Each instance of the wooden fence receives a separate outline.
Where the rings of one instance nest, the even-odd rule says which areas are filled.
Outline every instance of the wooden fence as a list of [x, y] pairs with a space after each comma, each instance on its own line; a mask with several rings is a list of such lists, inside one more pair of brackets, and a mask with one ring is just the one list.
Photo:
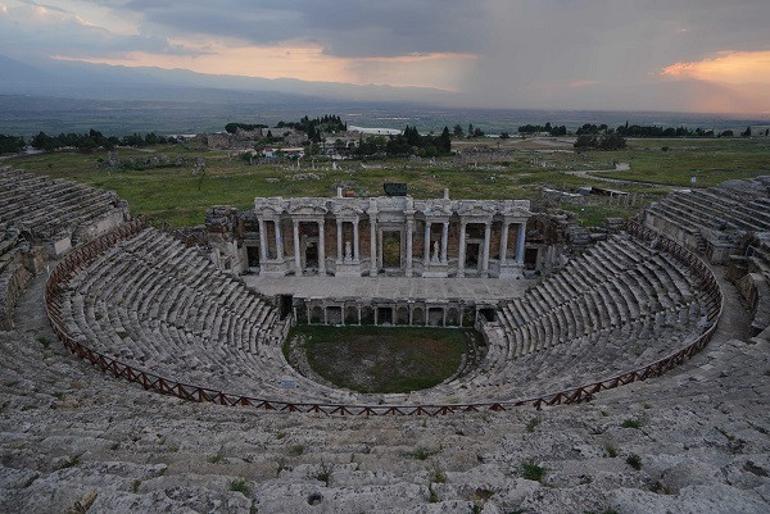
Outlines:
[[690, 358], [706, 345], [716, 330], [722, 312], [724, 301], [717, 279], [705, 262], [679, 244], [644, 227], [635, 221], [626, 222], [626, 230], [632, 235], [669, 253], [687, 265], [700, 282], [697, 287], [705, 293], [708, 300], [707, 316], [710, 323], [706, 330], [692, 339], [682, 348], [661, 359], [642, 367], [615, 375], [608, 378], [576, 387], [523, 399], [475, 403], [404, 405], [366, 405], [301, 402], [245, 396], [183, 383], [135, 368], [89, 348], [86, 341], [77, 340], [70, 335], [61, 314], [61, 298], [69, 280], [80, 271], [85, 269], [104, 252], [122, 241], [132, 238], [146, 226], [140, 221], [133, 221], [76, 249], [58, 265], [48, 279], [45, 294], [45, 303], [48, 317], [56, 335], [72, 353], [114, 377], [138, 384], [146, 390], [177, 397], [184, 400], [212, 403], [229, 406], [241, 406], [272, 411], [372, 416], [381, 415], [423, 415], [432, 416], [466, 412], [503, 411], [518, 407], [528, 406], [540, 409], [544, 406], [578, 403], [589, 400], [598, 393], [628, 384], [659, 376]]

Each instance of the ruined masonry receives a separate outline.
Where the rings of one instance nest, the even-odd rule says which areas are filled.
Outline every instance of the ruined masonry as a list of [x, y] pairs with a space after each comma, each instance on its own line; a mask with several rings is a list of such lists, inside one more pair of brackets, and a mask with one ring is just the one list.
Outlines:
[[[0, 512], [420, 512], [424, 513], [511, 512], [703, 512], [761, 514], [770, 508], [768, 285], [770, 261], [767, 177], [670, 195], [598, 242], [582, 239], [575, 254], [563, 250], [577, 239], [559, 236], [562, 221], [534, 212], [522, 201], [415, 200], [408, 197], [293, 199], [258, 199], [252, 212], [216, 207], [207, 216], [208, 245], [180, 239], [129, 217], [126, 205], [114, 193], [2, 168], [0, 182]], [[402, 394], [360, 394], [318, 383], [289, 366], [280, 348], [293, 322], [366, 323], [366, 307], [377, 324], [475, 327], [484, 335], [486, 351], [472, 367], [433, 388]], [[448, 297], [381, 306], [373, 294], [369, 304], [351, 305], [309, 298], [305, 311], [247, 286], [250, 280], [302, 280], [421, 281], [511, 286], [481, 309]]]

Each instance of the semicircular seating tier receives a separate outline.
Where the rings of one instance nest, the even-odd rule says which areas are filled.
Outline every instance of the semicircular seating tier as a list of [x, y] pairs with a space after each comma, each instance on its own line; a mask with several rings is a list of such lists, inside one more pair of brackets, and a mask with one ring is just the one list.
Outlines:
[[0, 169], [0, 330], [12, 330], [15, 304], [31, 277], [42, 270], [48, 257], [60, 257], [77, 245], [88, 241], [119, 226], [129, 218], [127, 204], [114, 193], [72, 182], [4, 167]]
[[250, 397], [301, 403], [364, 404], [431, 404], [506, 401], [580, 385], [643, 366], [683, 348], [708, 328], [707, 312], [713, 312], [712, 300], [700, 286], [701, 280], [684, 263], [661, 249], [660, 241], [643, 241], [624, 233], [598, 244], [519, 298], [499, 304], [498, 319], [484, 328], [489, 340], [488, 352], [476, 369], [432, 388], [407, 394], [365, 395], [322, 385], [299, 374], [285, 360], [281, 347], [290, 319], [281, 320], [276, 308], [233, 276], [218, 270], [199, 249], [189, 248], [161, 231], [146, 227], [87, 262], [65, 282], [56, 302], [66, 333], [84, 346], [136, 368], [179, 382]]
[[676, 191], [649, 206], [644, 213], [645, 226], [674, 240], [706, 257], [711, 263], [729, 265], [728, 278], [736, 284], [753, 312], [752, 331], [757, 334], [770, 332], [770, 176], [761, 176], [746, 180], [730, 180], [711, 188]]
[[61, 255], [76, 245], [87, 241], [113, 228], [128, 219], [128, 205], [113, 192], [99, 189], [63, 179], [56, 179], [23, 171], [5, 168], [0, 170], [0, 228], [12, 226], [28, 232], [37, 239], [51, 244], [50, 253], [54, 256]]

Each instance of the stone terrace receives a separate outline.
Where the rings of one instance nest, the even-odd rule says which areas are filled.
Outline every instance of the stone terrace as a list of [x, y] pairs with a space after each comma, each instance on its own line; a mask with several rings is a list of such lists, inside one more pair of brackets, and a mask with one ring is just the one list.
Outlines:
[[[474, 509], [489, 513], [517, 511], [544, 514], [613, 510], [625, 514], [676, 512], [763, 514], [770, 510], [770, 448], [767, 413], [770, 389], [765, 373], [770, 367], [768, 343], [750, 344], [732, 338], [745, 338], [748, 320], [730, 283], [722, 283], [728, 297], [727, 320], [705, 351], [663, 377], [609, 391], [580, 406], [446, 417], [358, 418], [279, 414], [190, 402], [151, 393], [110, 378], [74, 358], [58, 344], [45, 319], [42, 300], [44, 278], [39, 276], [19, 303], [16, 330], [0, 334], [0, 408], [0, 511], [58, 513], [77, 508], [79, 512], [298, 512], [404, 512], [466, 514]], [[537, 464], [546, 471], [540, 482], [524, 474], [523, 463]], [[641, 469], [633, 469], [626, 461], [636, 454]], [[241, 491], [232, 490], [232, 481], [244, 479]]]
[[0, 330], [12, 329], [14, 305], [30, 278], [44, 268], [46, 259], [59, 257], [71, 250], [72, 246], [88, 241], [116, 227], [128, 219], [127, 205], [114, 194], [65, 180], [56, 180], [4, 167], [0, 169]]
[[734, 180], [725, 182], [714, 188], [675, 192], [649, 207], [645, 212], [644, 221], [647, 226], [683, 243], [693, 250], [702, 252], [714, 263], [726, 264], [730, 255], [737, 249], [738, 241], [743, 234], [770, 232], [770, 175], [749, 180]]
[[216, 269], [201, 253], [154, 229], [146, 229], [104, 253], [69, 281], [60, 306], [69, 334], [87, 346], [130, 365], [181, 382], [255, 397], [303, 403], [388, 404], [491, 402], [514, 400], [608, 377], [634, 367], [644, 365], [677, 350], [706, 329], [707, 300], [695, 291], [695, 281], [684, 266], [666, 253], [624, 234], [597, 246], [543, 284], [528, 291], [519, 301], [505, 303], [496, 321], [482, 327], [491, 345], [487, 357], [475, 372], [428, 390], [402, 395], [363, 395], [323, 386], [299, 374], [286, 361], [280, 348], [289, 320], [279, 320], [276, 310], [232, 276]]
[[[429, 417], [356, 417], [279, 413], [179, 400], [113, 379], [65, 352], [48, 324], [42, 274], [18, 294], [13, 327], [0, 335], [0, 512], [421, 512], [425, 513], [512, 512], [558, 513], [614, 510], [626, 514], [665, 512], [767, 513], [770, 508], [770, 424], [768, 420], [770, 357], [767, 337], [751, 335], [751, 321], [734, 287], [716, 272], [726, 308], [709, 346], [666, 374], [604, 392], [577, 406]], [[49, 308], [62, 318], [66, 331], [86, 345], [136, 366], [192, 383], [301, 400], [424, 402], [511, 398], [577, 383], [653, 360], [684, 345], [707, 328], [706, 316], [716, 308], [695, 271], [673, 254], [667, 240], [619, 234], [599, 244], [520, 296], [501, 303], [497, 320], [483, 324], [491, 345], [485, 359], [475, 372], [421, 393], [368, 398], [315, 384], [288, 367], [279, 348], [288, 323], [273, 305], [228, 273], [220, 272], [199, 249], [189, 248], [158, 230], [146, 228], [102, 252], [81, 251], [90, 259], [62, 284]], [[754, 244], [750, 274], [765, 274], [766, 246]], [[20, 240], [11, 234], [3, 239], [0, 263], [12, 262]], [[14, 204], [22, 214], [34, 208], [21, 199]]]
[[15, 226], [24, 230], [29, 230], [36, 237], [50, 244], [49, 251], [51, 255], [58, 256], [68, 251], [73, 246], [91, 239], [113, 228], [128, 218], [127, 204], [114, 193], [86, 186], [66, 180], [53, 179], [3, 167], [0, 171], [0, 227]]
[[289, 277], [262, 277], [254, 275], [246, 275], [242, 277], [248, 286], [267, 296], [289, 294], [304, 298], [330, 298], [353, 297], [364, 299], [382, 299], [391, 300], [414, 299], [465, 299], [473, 303], [489, 303], [522, 295], [533, 280], [519, 279], [501, 279], [493, 280], [478, 278], [454, 278], [450, 279], [411, 277], [333, 277], [329, 276]]

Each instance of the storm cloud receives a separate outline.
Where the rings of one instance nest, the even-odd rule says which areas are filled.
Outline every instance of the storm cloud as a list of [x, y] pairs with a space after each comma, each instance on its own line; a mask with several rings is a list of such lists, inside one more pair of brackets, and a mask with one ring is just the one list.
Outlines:
[[[125, 53], [142, 65], [173, 66], [173, 54], [192, 56], [178, 66], [220, 73], [223, 66], [213, 67], [211, 59], [194, 61], [197, 54], [211, 52], [233, 67], [232, 74], [274, 76], [278, 73], [317, 80], [428, 86], [456, 90], [464, 103], [494, 107], [626, 108], [698, 110], [708, 108], [703, 98], [724, 97], [723, 108], [770, 110], [762, 93], [770, 84], [767, 66], [756, 66], [757, 76], [748, 80], [743, 72], [740, 83], [728, 76], [736, 64], [762, 58], [770, 51], [770, 2], [763, 0], [395, 0], [368, 3], [358, 0], [184, 0], [46, 0], [52, 6], [76, 17], [35, 35], [29, 21], [11, 17], [11, 9], [33, 9], [29, 2], [0, 0], [0, 31], [8, 33], [0, 43], [16, 38], [34, 50], [74, 58]], [[116, 20], [132, 20], [133, 30], [120, 32], [110, 26]], [[261, 59], [271, 51], [285, 52], [286, 66], [276, 64], [276, 59]], [[305, 52], [304, 61], [289, 65], [298, 48]], [[704, 73], [670, 73], [688, 67]], [[237, 69], [238, 58], [244, 63], [242, 72]], [[712, 77], [715, 64], [722, 66]]]

